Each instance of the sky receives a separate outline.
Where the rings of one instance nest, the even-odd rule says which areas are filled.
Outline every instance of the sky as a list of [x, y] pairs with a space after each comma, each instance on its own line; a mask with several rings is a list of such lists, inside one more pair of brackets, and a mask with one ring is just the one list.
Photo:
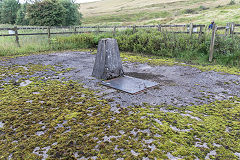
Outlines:
[[77, 3], [85, 3], [90, 2], [99, 1], [101, 0], [76, 0]]
[[[76, 3], [85, 3], [90, 2], [99, 1], [101, 0], [76, 0]], [[24, 0], [20, 0], [20, 3], [24, 3], [26, 1]]]

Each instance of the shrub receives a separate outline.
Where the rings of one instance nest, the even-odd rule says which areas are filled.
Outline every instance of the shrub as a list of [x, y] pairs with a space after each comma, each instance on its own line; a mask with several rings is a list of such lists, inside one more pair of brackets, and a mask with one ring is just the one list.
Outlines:
[[191, 14], [195, 13], [195, 10], [191, 9], [187, 9], [183, 12], [186, 14]]
[[103, 38], [108, 38], [111, 36], [108, 34], [99, 34], [99, 35], [88, 33], [83, 33], [85, 34], [74, 35], [67, 37], [58, 37], [51, 39], [51, 43], [53, 48], [58, 50], [67, 49], [88, 48], [96, 48], [99, 40]]
[[198, 8], [201, 10], [205, 10], [209, 9], [209, 7], [201, 6]]
[[228, 5], [235, 5], [236, 4], [235, 0], [231, 0]]
[[[200, 40], [197, 34], [191, 37], [186, 34], [175, 34], [171, 33], [159, 32], [155, 30], [149, 30], [139, 29], [134, 33], [132, 33], [132, 30], [128, 30], [121, 32], [117, 32], [114, 38], [118, 40], [119, 49], [122, 51], [140, 53], [144, 54], [153, 55], [169, 58], [175, 58], [190, 62], [200, 63], [204, 62], [205, 64], [208, 60], [209, 51], [210, 43], [210, 37], [204, 35]], [[230, 37], [226, 38], [216, 37], [214, 57], [215, 61], [219, 64], [239, 66], [240, 64], [240, 46], [237, 44], [240, 44], [240, 38], [236, 37], [233, 41]], [[98, 41], [103, 38], [110, 38], [114, 36], [110, 33], [103, 33], [99, 34], [89, 33], [87, 34], [83, 34], [75, 35], [68, 37], [58, 37], [55, 39], [53, 39], [53, 47], [56, 47], [57, 49], [86, 48], [97, 48]]]
[[214, 8], [219, 8], [224, 7], [220, 5], [219, 5]]

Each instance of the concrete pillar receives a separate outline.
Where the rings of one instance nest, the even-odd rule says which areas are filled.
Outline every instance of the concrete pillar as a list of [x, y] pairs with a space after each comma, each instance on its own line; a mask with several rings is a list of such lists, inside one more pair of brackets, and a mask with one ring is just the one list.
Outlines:
[[98, 48], [94, 66], [92, 74], [92, 76], [97, 78], [106, 80], [122, 76], [124, 75], [122, 64], [119, 51], [118, 45], [116, 39], [108, 38], [104, 39], [101, 39], [98, 44]]

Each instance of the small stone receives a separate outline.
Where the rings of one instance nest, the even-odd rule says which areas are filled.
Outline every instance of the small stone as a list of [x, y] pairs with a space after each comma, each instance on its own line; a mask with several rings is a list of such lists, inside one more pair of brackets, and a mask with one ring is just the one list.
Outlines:
[[59, 79], [59, 76], [53, 76], [52, 79]]
[[20, 83], [20, 87], [23, 87], [28, 85], [33, 82], [29, 80], [27, 80], [25, 81]]

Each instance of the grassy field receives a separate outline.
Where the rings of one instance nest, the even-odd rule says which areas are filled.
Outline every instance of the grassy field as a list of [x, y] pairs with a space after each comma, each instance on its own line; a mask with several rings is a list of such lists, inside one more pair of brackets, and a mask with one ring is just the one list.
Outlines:
[[14, 55], [20, 55], [30, 53], [47, 51], [50, 50], [50, 47], [48, 43], [48, 39], [47, 36], [24, 36], [20, 37], [20, 47], [21, 45], [20, 49], [15, 42], [15, 37], [0, 37], [0, 47], [1, 51], [0, 52], [0, 56], [5, 56], [5, 55], [9, 56]]
[[83, 14], [83, 24], [113, 24], [118, 25], [141, 24], [183, 24], [188, 23], [209, 24], [211, 20], [215, 20], [217, 24], [224, 25], [228, 22], [233, 22], [240, 23], [239, 15], [240, 11], [239, 9], [240, 7], [239, 0], [234, 0], [235, 4], [230, 5], [231, 0], [161, 0], [163, 1], [155, 0], [103, 0], [101, 1], [81, 4], [80, 10]]
[[[5, 37], [0, 36], [0, 56], [6, 56], [19, 55], [36, 53], [48, 51], [52, 51], [54, 50], [50, 44], [49, 43], [48, 35], [29, 35], [27, 36], [19, 36], [19, 42], [21, 47], [18, 47], [16, 43], [15, 36]], [[47, 29], [38, 29], [36, 30], [32, 29], [30, 30], [18, 30], [18, 33], [22, 34], [31, 33], [47, 33]], [[68, 29], [51, 29], [51, 33], [62, 32], [72, 32], [75, 30], [72, 28]], [[71, 36], [68, 34], [60, 35], [54, 35], [56, 34], [51, 35], [51, 39], [53, 39], [56, 37], [64, 37]], [[13, 25], [0, 24], [0, 28], [13, 28]], [[0, 34], [8, 34], [8, 30], [2, 30], [4, 31], [0, 31]], [[86, 29], [82, 30], [80, 31], [85, 31]], [[25, 27], [23, 26], [18, 26], [21, 27]]]

